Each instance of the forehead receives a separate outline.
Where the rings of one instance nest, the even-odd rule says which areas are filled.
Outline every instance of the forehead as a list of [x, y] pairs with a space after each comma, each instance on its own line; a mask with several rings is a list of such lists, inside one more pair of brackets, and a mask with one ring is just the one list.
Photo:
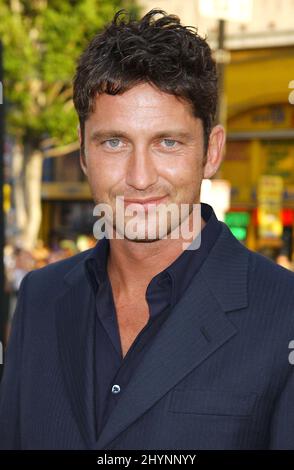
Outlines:
[[158, 130], [158, 127], [164, 126], [168, 124], [179, 125], [185, 127], [189, 127], [197, 125], [199, 119], [194, 116], [191, 104], [186, 101], [171, 94], [166, 93], [147, 83], [143, 83], [135, 86], [122, 94], [110, 95], [104, 93], [96, 96], [93, 112], [92, 112], [87, 121], [91, 128], [94, 125], [113, 126], [121, 128], [133, 127], [138, 128], [145, 128], [151, 130]]

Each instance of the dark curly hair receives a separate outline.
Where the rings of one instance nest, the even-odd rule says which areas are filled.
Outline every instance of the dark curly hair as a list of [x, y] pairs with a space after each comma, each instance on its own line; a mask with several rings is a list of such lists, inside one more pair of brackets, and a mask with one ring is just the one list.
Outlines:
[[202, 120], [204, 135], [204, 145], [206, 154], [209, 137], [215, 116], [217, 103], [217, 78], [216, 65], [212, 57], [210, 48], [205, 39], [199, 36], [196, 28], [181, 25], [179, 17], [174, 15], [168, 15], [164, 10], [154, 9], [148, 12], [140, 21], [129, 18], [125, 10], [118, 11], [110, 24], [93, 38], [81, 56], [77, 68], [73, 84], [73, 100], [79, 118], [82, 136], [82, 152], [84, 143], [84, 124], [92, 111], [96, 93], [121, 94], [139, 83], [146, 82], [154, 85], [160, 90], [184, 99], [192, 105], [193, 114]]

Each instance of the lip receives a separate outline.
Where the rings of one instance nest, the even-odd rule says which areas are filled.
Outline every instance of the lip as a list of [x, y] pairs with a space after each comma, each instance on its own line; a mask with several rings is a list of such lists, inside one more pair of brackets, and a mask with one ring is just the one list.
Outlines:
[[124, 205], [126, 206], [130, 204], [139, 204], [146, 208], [148, 207], [148, 204], [155, 204], [155, 205], [159, 204], [165, 200], [166, 198], [166, 194], [165, 196], [150, 198], [142, 200], [136, 199], [125, 199], [124, 201]]

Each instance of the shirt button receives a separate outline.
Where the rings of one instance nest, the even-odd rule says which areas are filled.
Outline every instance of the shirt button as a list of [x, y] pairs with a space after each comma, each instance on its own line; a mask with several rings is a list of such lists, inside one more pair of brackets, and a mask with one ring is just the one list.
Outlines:
[[118, 385], [113, 385], [112, 389], [112, 393], [115, 394], [119, 393], [120, 391], [120, 386]]

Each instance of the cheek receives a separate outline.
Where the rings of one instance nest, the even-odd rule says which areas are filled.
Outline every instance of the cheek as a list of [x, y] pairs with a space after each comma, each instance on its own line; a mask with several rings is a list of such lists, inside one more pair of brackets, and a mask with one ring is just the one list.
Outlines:
[[190, 185], [197, 185], [202, 178], [203, 171], [201, 163], [201, 159], [194, 155], [188, 155], [184, 157], [182, 156], [174, 160], [170, 165], [166, 165], [163, 170], [164, 174], [169, 181], [171, 181], [173, 185], [178, 187], [185, 186], [188, 191]]
[[88, 176], [89, 182], [92, 188], [96, 194], [104, 194], [109, 193], [112, 189], [118, 185], [123, 178], [123, 170], [122, 165], [118, 165], [106, 159], [100, 158], [99, 160], [98, 158], [94, 160], [89, 159], [88, 166]]

